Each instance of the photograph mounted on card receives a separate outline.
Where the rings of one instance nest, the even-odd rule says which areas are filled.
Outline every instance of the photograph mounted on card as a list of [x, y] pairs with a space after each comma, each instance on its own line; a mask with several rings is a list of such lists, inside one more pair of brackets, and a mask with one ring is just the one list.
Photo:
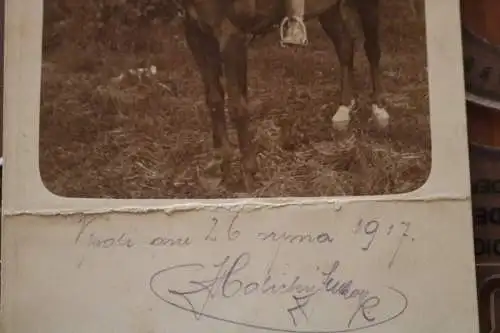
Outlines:
[[[221, 6], [224, 1], [108, 1], [96, 0], [80, 3], [63, 0], [44, 0], [44, 13], [40, 120], [40, 170], [42, 179], [48, 190], [59, 196], [103, 198], [176, 198], [298, 197], [389, 194], [410, 192], [424, 185], [431, 168], [431, 148], [429, 114], [429, 91], [423, 1], [354, 1], [256, 0], [234, 1], [230, 11]], [[304, 17], [303, 31], [289, 18], [298, 15]], [[294, 39], [302, 31], [303, 39]]]
[[155, 332], [288, 332], [292, 333], [389, 332], [478, 332], [477, 307], [459, 6], [455, 0], [298, 0], [92, 0], [79, 3], [68, 0], [11, 0], [6, 4], [4, 219], [2, 227], [2, 323], [5, 333], [43, 332], [60, 333]]

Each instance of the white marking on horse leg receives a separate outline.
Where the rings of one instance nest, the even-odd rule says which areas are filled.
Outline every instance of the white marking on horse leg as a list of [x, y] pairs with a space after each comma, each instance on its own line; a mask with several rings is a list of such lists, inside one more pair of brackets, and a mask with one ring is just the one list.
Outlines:
[[212, 157], [210, 161], [208, 162], [204, 168], [205, 172], [212, 175], [219, 175], [222, 170], [224, 176], [228, 176], [229, 172], [229, 166], [231, 158], [233, 153], [226, 138], [223, 143], [222, 148], [214, 148]]
[[212, 175], [216, 175], [220, 173], [220, 169], [222, 164], [223, 159], [222, 155], [217, 152], [219, 151], [216, 151], [209, 162], [208, 162], [204, 168], [205, 172], [206, 172]]
[[338, 108], [335, 114], [332, 118], [332, 124], [335, 130], [342, 131], [343, 131], [347, 130], [351, 119], [350, 113], [353, 111], [355, 103], [353, 100], [349, 106], [341, 105]]
[[388, 113], [385, 108], [381, 107], [380, 107], [376, 104], [372, 104], [372, 113], [377, 124], [382, 129], [387, 127], [389, 123], [390, 117]]

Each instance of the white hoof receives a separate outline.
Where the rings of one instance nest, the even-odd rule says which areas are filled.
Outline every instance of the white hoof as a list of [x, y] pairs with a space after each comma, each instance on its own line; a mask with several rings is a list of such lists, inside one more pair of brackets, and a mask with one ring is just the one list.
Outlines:
[[390, 117], [387, 111], [382, 107], [377, 106], [379, 105], [373, 104], [372, 107], [372, 113], [377, 124], [380, 128], [386, 128], [389, 124]]
[[350, 113], [353, 109], [347, 106], [341, 105], [340, 105], [337, 110], [335, 114], [332, 118], [332, 124], [335, 130], [342, 131], [343, 131], [347, 130], [349, 125], [350, 119]]

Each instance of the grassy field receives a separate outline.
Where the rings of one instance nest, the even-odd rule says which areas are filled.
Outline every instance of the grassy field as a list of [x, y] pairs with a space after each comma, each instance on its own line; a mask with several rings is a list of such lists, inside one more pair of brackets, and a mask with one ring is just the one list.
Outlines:
[[[281, 49], [277, 32], [255, 40], [249, 52], [249, 88], [252, 107], [251, 126], [255, 129], [259, 168], [258, 179], [259, 187], [252, 194], [242, 194], [238, 185], [238, 155], [234, 157], [234, 183], [222, 184], [219, 179], [207, 176], [203, 171], [211, 156], [211, 123], [204, 103], [203, 88], [177, 18], [167, 25], [158, 10], [154, 17], [134, 15], [133, 7], [106, 19], [96, 0], [78, 3], [70, 0], [46, 0], [50, 3], [46, 18], [42, 87], [40, 154], [41, 176], [48, 189], [58, 195], [76, 197], [141, 198], [208, 198], [250, 196], [320, 196], [382, 194], [408, 192], [421, 186], [427, 178], [431, 167], [428, 92], [424, 22], [412, 19], [408, 3], [398, 0], [382, 0], [382, 77], [393, 125], [388, 133], [378, 133], [365, 121], [356, 121], [348, 137], [338, 137], [332, 132], [330, 119], [339, 101], [339, 67], [332, 45], [316, 21], [309, 22], [310, 46], [301, 50]], [[361, 102], [366, 101], [370, 91], [368, 64], [358, 42], [355, 79]], [[290, 129], [292, 148], [284, 149], [280, 143], [280, 132], [284, 125]], [[157, 74], [140, 78], [128, 70], [156, 66]], [[230, 140], [236, 142], [234, 131], [230, 123]], [[368, 105], [362, 103], [362, 113], [369, 112]]]

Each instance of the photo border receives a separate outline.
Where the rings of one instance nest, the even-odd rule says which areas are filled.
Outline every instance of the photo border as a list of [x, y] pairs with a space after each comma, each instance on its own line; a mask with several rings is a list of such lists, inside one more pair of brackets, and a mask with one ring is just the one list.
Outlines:
[[462, 53], [459, 3], [454, 0], [426, 1], [425, 8], [429, 92], [432, 163], [428, 179], [423, 186], [411, 192], [400, 194], [356, 196], [254, 198], [232, 199], [124, 199], [68, 198], [55, 195], [44, 186], [39, 172], [39, 133], [42, 49], [43, 0], [6, 0], [5, 42], [5, 80], [4, 103], [5, 141], [4, 145], [5, 159], [3, 179], [4, 189], [4, 211], [6, 215], [86, 212], [132, 211], [182, 206], [244, 205], [274, 205], [319, 204], [331, 202], [401, 201], [424, 200], [444, 198], [453, 200], [468, 199], [470, 195], [465, 95], [463, 80]]
[[[414, 236], [420, 240], [404, 265], [399, 266], [387, 283], [397, 281], [400, 286], [417, 296], [411, 315], [402, 321], [378, 328], [373, 332], [425, 332], [438, 329], [445, 332], [479, 333], [470, 180], [459, 0], [425, 0], [432, 163], [430, 174], [424, 185], [416, 190], [402, 194], [359, 196], [216, 199], [120, 199], [68, 198], [54, 195], [43, 185], [39, 170], [39, 126], [41, 93], [43, 0], [6, 0], [4, 118], [4, 153], [1, 288], [1, 330], [17, 333], [33, 327], [65, 333], [71, 325], [85, 324], [83, 329], [106, 330], [105, 322], [113, 324], [121, 317], [113, 313], [104, 320], [93, 312], [91, 317], [72, 310], [86, 307], [104, 314], [110, 304], [76, 294], [83, 299], [83, 303], [71, 303], [73, 279], [77, 275], [84, 285], [120, 275], [123, 288], [133, 297], [124, 299], [124, 316], [146, 318], [146, 308], [136, 312], [137, 299], [143, 292], [135, 283], [143, 287], [145, 262], [136, 267], [137, 261], [148, 257], [148, 264], [162, 265], [161, 260], [173, 261], [174, 255], [165, 251], [156, 256], [140, 246], [135, 254], [120, 252], [118, 261], [107, 261], [110, 257], [75, 245], [74, 227], [93, 214], [101, 230], [113, 232], [124, 228], [138, 232], [156, 233], [174, 225], [204, 236], [201, 224], [209, 225], [213, 213], [223, 211], [224, 216], [234, 215], [233, 207], [242, 211], [246, 208], [256, 216], [247, 217], [245, 228], [257, 231], [260, 223], [317, 230], [334, 223], [350, 233], [360, 217], [383, 219], [393, 223], [414, 219], [417, 223]], [[369, 266], [360, 265], [356, 254], [346, 251], [336, 254], [350, 258], [346, 268], [357, 276], [378, 281], [389, 275], [379, 264], [377, 249]], [[184, 332], [183, 327], [203, 331], [231, 331], [216, 325], [180, 319], [175, 322], [177, 331]], [[57, 301], [57, 309], [70, 309], [66, 318], [42, 315], [55, 309], [47, 306], [45, 296]], [[297, 258], [300, 264], [311, 261], [312, 254], [329, 259], [329, 253], [309, 247], [308, 254]], [[187, 257], [202, 254], [211, 258], [206, 250], [209, 246], [201, 243], [187, 253]], [[90, 266], [80, 270], [81, 255], [89, 255]], [[212, 247], [227, 251], [228, 244], [224, 242]], [[41, 279], [50, 280], [47, 289], [40, 288]], [[254, 244], [243, 241], [232, 247], [243, 247]], [[109, 291], [108, 295], [120, 292], [120, 288]], [[127, 326], [127, 331], [137, 330], [135, 326]], [[339, 232], [337, 239], [348, 240]], [[456, 315], [457, 320], [442, 320]], [[97, 299], [105, 297], [96, 292]], [[54, 284], [54, 275], [60, 280]], [[162, 326], [166, 319], [162, 316]]]

